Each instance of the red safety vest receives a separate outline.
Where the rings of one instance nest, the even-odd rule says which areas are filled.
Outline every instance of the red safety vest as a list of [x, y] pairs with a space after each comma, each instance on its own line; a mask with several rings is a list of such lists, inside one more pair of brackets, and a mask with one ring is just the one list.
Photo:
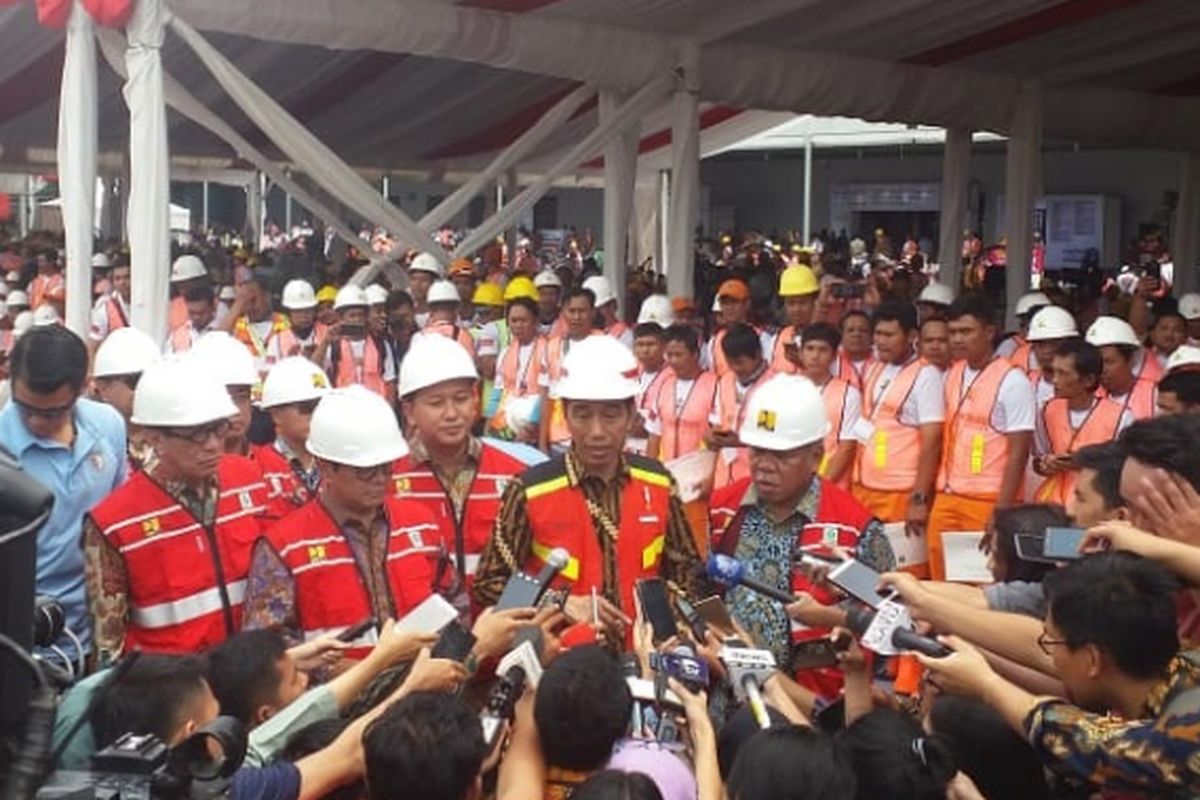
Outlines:
[[266, 506], [266, 490], [259, 468], [244, 457], [229, 455], [222, 457], [217, 473], [219, 492], [214, 528], [208, 529], [143, 471], [138, 471], [89, 513], [102, 534], [123, 560], [128, 577], [129, 623], [126, 630], [125, 648], [153, 652], [190, 653], [218, 644], [239, 630], [252, 548], [261, 531], [261, 518]]
[[341, 388], [357, 383], [387, 399], [385, 383], [382, 373], [383, 363], [382, 353], [375, 339], [369, 336], [364, 339], [363, 357], [356, 360], [349, 339], [339, 339], [337, 357], [335, 361], [332, 379], [336, 388]]
[[[739, 404], [736, 394], [737, 377], [731, 370], [718, 377], [717, 393], [720, 403], [720, 423], [722, 429], [736, 433], [740, 431], [745, 409], [754, 391], [773, 376], [774, 372], [768, 367], [746, 391]], [[749, 476], [749, 463], [748, 452], [745, 447], [740, 447], [734, 460], [730, 463], [719, 452], [714, 475], [714, 488], [720, 488], [740, 480]]]
[[[820, 387], [821, 394], [830, 428], [823, 440], [824, 452], [818, 468], [818, 473], [822, 478], [826, 477], [829, 461], [839, 445], [839, 439], [844, 420], [846, 400], [852, 384], [842, 379], [834, 377]], [[850, 483], [849, 470], [835, 485], [848, 490]]]
[[[1071, 427], [1068, 402], [1065, 398], [1054, 398], [1047, 402], [1042, 411], [1044, 427], [1049, 440], [1051, 452], [1056, 455], [1071, 454], [1086, 446], [1108, 442], [1116, 438], [1124, 411], [1123, 406], [1111, 400], [1098, 398], [1078, 429]], [[1073, 470], [1048, 476], [1035, 493], [1038, 502], [1065, 505], [1072, 495], [1078, 479], [1078, 472]]]
[[250, 445], [249, 458], [261, 467], [263, 480], [267, 488], [267, 518], [275, 520], [281, 519], [311, 500], [311, 494], [305, 485], [298, 477], [288, 461], [272, 444]]
[[[313, 499], [283, 519], [266, 537], [292, 576], [297, 618], [305, 640], [338, 633], [373, 616], [374, 608], [354, 552], [341, 530], [320, 501]], [[386, 554], [387, 590], [394, 616], [399, 619], [429, 597], [432, 591], [433, 573], [430, 556], [438, 552], [436, 524], [426, 508], [411, 501], [388, 497], [383, 504], [389, 532]], [[372, 630], [355, 641], [348, 655], [353, 658], [364, 657], [376, 640]]]
[[900, 416], [925, 363], [918, 359], [906, 364], [884, 389], [876, 404], [875, 398], [877, 385], [888, 365], [881, 363], [874, 364], [867, 374], [863, 392], [863, 415], [874, 427], [870, 441], [858, 450], [856, 466], [856, 481], [867, 489], [891, 492], [911, 492], [915, 484], [920, 455], [920, 428], [901, 423]]
[[991, 418], [1002, 383], [1009, 372], [1017, 369], [1007, 359], [995, 358], [978, 374], [963, 396], [962, 390], [967, 362], [958, 360], [947, 372], [945, 386], [946, 416], [944, 427], [943, 449], [937, 484], [939, 491], [989, 499], [998, 496], [1008, 456], [1008, 441], [1006, 435], [992, 427]]
[[709, 419], [717, 389], [717, 375], [708, 371], [703, 371], [695, 378], [681, 407], [676, 406], [676, 389], [678, 378], [673, 370], [663, 370], [668, 374], [658, 391], [655, 407], [662, 429], [658, 459], [668, 461], [699, 450], [703, 447], [703, 442], [710, 429]]

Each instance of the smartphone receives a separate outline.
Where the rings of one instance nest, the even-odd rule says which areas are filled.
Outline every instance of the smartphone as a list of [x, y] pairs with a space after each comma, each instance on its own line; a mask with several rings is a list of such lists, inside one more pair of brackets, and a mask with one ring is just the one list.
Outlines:
[[700, 618], [720, 636], [731, 636], [735, 634], [735, 628], [732, 618], [720, 597], [714, 595], [695, 603], [695, 609]]
[[1086, 530], [1078, 527], [1048, 527], [1045, 532], [1044, 555], [1046, 559], [1056, 561], [1068, 561], [1081, 559], [1084, 555], [1079, 549], [1086, 536]]
[[1014, 544], [1017, 555], [1021, 560], [1040, 563], [1048, 561], [1044, 554], [1045, 542], [1044, 534], [1024, 534], [1020, 533], [1015, 535]]
[[831, 570], [828, 575], [828, 581], [844, 591], [849, 595], [873, 608], [878, 609], [885, 599], [876, 591], [880, 581], [880, 574], [858, 561], [850, 559], [845, 561]]
[[809, 640], [797, 643], [793, 646], [790, 667], [791, 672], [812, 669], [837, 666], [838, 662], [837, 656], [839, 651], [837, 644], [825, 637], [817, 639]]
[[708, 663], [699, 658], [678, 653], [650, 653], [650, 660], [651, 668], [669, 677], [674, 678], [695, 691], [707, 688], [710, 680], [710, 672]]
[[431, 657], [447, 659], [459, 662], [463, 662], [470, 653], [476, 641], [476, 637], [461, 624], [456, 621], [445, 626], [442, 630], [438, 640], [431, 651]]
[[358, 639], [375, 627], [375, 622], [373, 618], [367, 618], [361, 622], [346, 629], [336, 636], [337, 641], [347, 643], [352, 642]]
[[707, 632], [707, 625], [694, 606], [684, 595], [678, 594], [675, 598], [675, 607], [688, 626], [694, 640], [701, 644], [705, 641]]
[[495, 611], [523, 608], [535, 607], [539, 601], [542, 589], [541, 585], [532, 577], [521, 571], [517, 571], [509, 578], [494, 608]]
[[665, 641], [678, 634], [678, 629], [668, 591], [665, 583], [661, 578], [640, 579], [635, 585], [643, 616], [651, 624], [653, 641], [658, 642]]
[[352, 324], [348, 324], [342, 323], [338, 329], [339, 335], [350, 338], [357, 338], [365, 335], [366, 329], [366, 325]]
[[445, 626], [458, 618], [458, 610], [439, 594], [433, 594], [395, 624], [395, 631], [432, 634], [440, 632]]
[[852, 299], [864, 297], [866, 285], [862, 283], [837, 283], [832, 286], [831, 291], [832, 297], [839, 299]]

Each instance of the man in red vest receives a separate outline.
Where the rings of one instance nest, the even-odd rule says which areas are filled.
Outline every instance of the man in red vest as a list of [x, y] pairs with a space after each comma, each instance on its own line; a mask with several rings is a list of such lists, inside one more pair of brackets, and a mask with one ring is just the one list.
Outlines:
[[279, 361], [272, 367], [264, 381], [261, 408], [272, 417], [276, 439], [268, 444], [250, 445], [250, 458], [260, 465], [268, 491], [269, 518], [280, 519], [308, 502], [315, 494], [320, 482], [320, 475], [314, 458], [307, 448], [311, 418], [320, 399], [329, 390], [329, 381], [324, 371], [303, 356], [293, 356]]
[[472, 359], [460, 345], [445, 336], [417, 336], [400, 369], [399, 388], [412, 451], [395, 462], [391, 476], [394, 496], [423, 505], [436, 519], [439, 529], [442, 560], [435, 564], [439, 588], [447, 595], [461, 595], [461, 608], [467, 608], [466, 595], [478, 567], [481, 554], [490, 536], [504, 489], [527, 465], [472, 434], [472, 426], [479, 417], [479, 377]]
[[538, 572], [554, 549], [563, 548], [569, 553], [568, 565], [559, 573], [558, 584], [570, 591], [564, 610], [572, 622], [592, 621], [593, 601], [609, 642], [625, 641], [625, 630], [634, 614], [633, 586], [641, 578], [662, 577], [691, 593], [696, 585], [697, 549], [672, 477], [659, 462], [622, 452], [637, 395], [637, 363], [629, 349], [610, 336], [592, 336], [575, 343], [563, 361], [563, 373], [554, 390], [563, 403], [572, 446], [566, 453], [522, 473], [506, 487], [492, 538], [485, 549], [471, 594], [478, 607], [493, 606], [514, 571]]
[[258, 467], [243, 457], [223, 453], [224, 440], [236, 409], [224, 387], [208, 371], [190, 358], [170, 359], [146, 367], [137, 385], [131, 422], [140, 427], [158, 458], [149, 470], [139, 471], [92, 510], [84, 525], [84, 546], [96, 648], [102, 662], [109, 662], [127, 649], [161, 652], [194, 652], [221, 642], [239, 629], [252, 544], [260, 534], [267, 493]]

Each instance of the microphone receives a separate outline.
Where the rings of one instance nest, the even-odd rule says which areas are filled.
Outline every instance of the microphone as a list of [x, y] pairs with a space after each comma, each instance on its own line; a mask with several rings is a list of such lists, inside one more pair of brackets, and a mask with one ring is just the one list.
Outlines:
[[727, 645], [722, 650], [719, 656], [729, 675], [729, 679], [736, 697], [748, 706], [761, 729], [768, 729], [771, 724], [765, 703], [761, 694], [761, 686], [774, 672], [776, 663], [771, 651], [744, 647], [733, 647]]
[[747, 575], [743, 564], [736, 559], [726, 555], [714, 553], [710, 555], [707, 564], [707, 574], [709, 578], [728, 587], [742, 586], [748, 590], [775, 600], [785, 605], [793, 603], [797, 600], [793, 595], [761, 582]]
[[570, 554], [565, 548], [554, 548], [546, 557], [544, 566], [534, 577], [520, 570], [511, 576], [495, 606], [496, 611], [517, 608], [536, 607], [555, 578], [570, 563]]
[[[891, 643], [899, 651], [914, 651], [933, 658], [942, 658], [953, 654], [952, 650], [934, 639], [919, 634], [909, 628], [897, 628], [892, 632]], [[846, 616], [846, 627], [858, 636], [864, 635], [874, 619], [877, 612], [868, 608], [860, 606], [854, 606], [847, 609]]]
[[506, 722], [513, 720], [515, 704], [524, 692], [526, 684], [535, 686], [541, 675], [540, 655], [544, 644], [540, 628], [530, 626], [523, 629], [517, 634], [515, 647], [499, 662], [496, 673], [499, 677], [489, 693], [486, 703], [479, 716], [487, 751], [492, 753]]
[[570, 554], [565, 548], [553, 548], [548, 555], [545, 564], [534, 579], [541, 588], [541, 594], [545, 591], [553, 580], [568, 564], [570, 560]]

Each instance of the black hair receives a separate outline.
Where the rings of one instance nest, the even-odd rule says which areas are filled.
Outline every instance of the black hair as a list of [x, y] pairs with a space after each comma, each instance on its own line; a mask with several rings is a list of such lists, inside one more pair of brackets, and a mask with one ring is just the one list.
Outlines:
[[1081, 378], [1091, 378], [1095, 385], [1099, 385], [1100, 378], [1103, 367], [1103, 359], [1099, 348], [1079, 338], [1072, 338], [1063, 342], [1055, 351], [1056, 356], [1071, 357], [1075, 370]]
[[945, 317], [949, 322], [965, 316], [973, 317], [986, 327], [994, 325], [995, 321], [994, 301], [982, 292], [968, 292], [959, 296], [951, 303], [946, 312]]
[[1040, 760], [1032, 748], [995, 710], [980, 702], [953, 695], [937, 695], [929, 714], [930, 727], [939, 739], [946, 744], [960, 770], [967, 775], [985, 798], [1020, 798], [1024, 800], [1048, 800], [1051, 796]]
[[1140, 350], [1140, 348], [1136, 346], [1125, 344], [1117, 344], [1112, 345], [1125, 361], [1132, 361]]
[[588, 646], [572, 649], [555, 659], [546, 670], [536, 690], [535, 719], [547, 765], [581, 771], [599, 769], [609, 759], [614, 745], [627, 729], [633, 700], [616, 658], [598, 646]]
[[840, 330], [844, 330], [845, 323], [851, 318], [860, 317], [866, 320], [869, 327], [871, 323], [871, 316], [865, 311], [858, 309], [855, 309], [845, 312], [840, 321], [838, 326]]
[[389, 312], [397, 308], [404, 306], [413, 306], [414, 302], [411, 294], [404, 290], [392, 290], [388, 295], [385, 305], [385, 309]]
[[1164, 567], [1154, 562], [1126, 552], [1108, 552], [1081, 559], [1048, 575], [1044, 580], [1050, 616], [1069, 648], [1095, 645], [1109, 657], [1121, 672], [1135, 679], [1151, 679], [1160, 677], [1179, 649], [1175, 597], [1180, 584]]
[[737, 358], [757, 358], [762, 356], [762, 345], [758, 334], [753, 327], [744, 323], [736, 323], [726, 328], [726, 333], [721, 342], [722, 351], [726, 358], [731, 360]]
[[487, 752], [478, 717], [461, 697], [434, 692], [417, 692], [400, 699], [368, 726], [362, 738], [368, 795], [371, 800], [397, 800], [419, 796], [423, 800], [464, 800], [475, 784]]
[[787, 725], [760, 731], [752, 736], [739, 753], [727, 782], [727, 792], [730, 800], [804, 800], [809, 797], [825, 800], [854, 800], [856, 782], [855, 775], [845, 757], [836, 746], [833, 737], [805, 726]]
[[665, 342], [665, 331], [663, 327], [657, 323], [654, 322], [638, 323], [633, 332], [634, 339], [646, 337], [653, 337]]
[[919, 724], [906, 714], [887, 708], [877, 708], [856, 720], [839, 737], [839, 746], [849, 761], [857, 779], [857, 800], [877, 800], [885, 797], [891, 800], [943, 800], [947, 787], [957, 770], [949, 750], [938, 738], [926, 735]]
[[509, 312], [514, 307], [519, 307], [524, 309], [530, 313], [536, 323], [540, 314], [538, 303], [532, 299], [527, 297], [518, 297], [508, 301], [505, 313], [506, 320]]
[[993, 526], [995, 533], [992, 544], [998, 558], [1007, 568], [1004, 581], [1040, 582], [1044, 576], [1055, 569], [1055, 565], [1026, 561], [1018, 557], [1016, 549], [1016, 536], [1025, 534], [1042, 535], [1047, 527], [1069, 525], [1069, 518], [1062, 506], [1047, 504], [1027, 504], [996, 510], [993, 517]]
[[18, 380], [30, 391], [40, 394], [49, 394], [66, 385], [76, 393], [82, 389], [87, 376], [88, 366], [88, 351], [82, 339], [63, 325], [53, 324], [32, 327], [18, 339], [9, 356], [9, 372], [14, 385]]
[[897, 322], [904, 332], [910, 332], [918, 330], [918, 317], [915, 307], [910, 303], [890, 301], [879, 306], [872, 315], [872, 329], [881, 322]]
[[[752, 711], [748, 706], [744, 705], [727, 717], [718, 734], [717, 745], [718, 762], [720, 773], [724, 779], [728, 778], [742, 749], [761, 729], [759, 724]], [[766, 708], [771, 727], [778, 727], [790, 725], [789, 720], [772, 706], [767, 704]]]
[[920, 323], [920, 330], [922, 333], [925, 326], [932, 323], [938, 323], [944, 325], [948, 324], [945, 316], [940, 313], [929, 316]]
[[1200, 489], [1200, 448], [1195, 445], [1200, 439], [1200, 415], [1184, 414], [1163, 416], [1135, 422], [1123, 431], [1119, 438], [1127, 458], [1133, 458], [1151, 467], [1158, 467], [1177, 474], [1192, 484], [1194, 488]]
[[287, 647], [283, 636], [275, 630], [265, 629], [240, 632], [208, 652], [210, 686], [220, 704], [223, 714], [236, 717], [248, 726], [256, 723], [253, 718], [256, 708], [274, 703], [278, 694], [281, 672], [279, 664], [286, 656]]
[[610, 769], [595, 774], [577, 787], [571, 794], [571, 800], [663, 800], [663, 796], [655, 782], [646, 774]]
[[[290, 736], [279, 756], [279, 760], [294, 763], [327, 747], [351, 724], [349, 719], [338, 717], [321, 719], [308, 724]], [[343, 785], [324, 795], [325, 800], [359, 800], [366, 795], [364, 781], [360, 778], [352, 783]]]
[[97, 750], [106, 747], [125, 733], [152, 734], [168, 744], [186, 719], [190, 706], [207, 691], [204, 660], [196, 656], [136, 653], [125, 657], [136, 659], [120, 672], [113, 671], [114, 676], [99, 691], [89, 714]]
[[823, 322], [818, 322], [806, 326], [801, 333], [801, 346], [810, 342], [825, 342], [836, 352], [841, 343], [842, 336], [838, 328], [829, 323]]
[[1190, 408], [1200, 405], [1200, 372], [1174, 372], [1167, 375], [1158, 382], [1158, 393], [1170, 392], [1176, 395], [1181, 403]]
[[211, 283], [206, 283], [201, 285], [190, 287], [183, 292], [183, 297], [186, 302], [202, 302], [210, 305], [216, 298], [215, 289]]
[[564, 293], [562, 304], [564, 308], [573, 298], [580, 297], [585, 297], [588, 301], [590, 306], [595, 308], [596, 300], [594, 292], [589, 289], [581, 287], [574, 287]]
[[675, 324], [668, 327], [665, 332], [665, 339], [667, 343], [674, 342], [678, 342], [693, 354], [698, 354], [700, 349], [700, 343], [698, 331], [692, 326]]
[[1095, 490], [1103, 497], [1106, 510], [1114, 510], [1125, 504], [1120, 492], [1120, 479], [1126, 455], [1123, 446], [1117, 442], [1107, 442], [1081, 448], [1072, 455], [1073, 465], [1079, 470], [1087, 469], [1096, 473], [1093, 481]]
[[1168, 318], [1174, 318], [1178, 319], [1186, 326], [1188, 321], [1179, 311], [1177, 305], [1173, 304], [1167, 304], [1160, 308], [1156, 306], [1154, 310], [1154, 325], [1157, 325], [1159, 321]]

